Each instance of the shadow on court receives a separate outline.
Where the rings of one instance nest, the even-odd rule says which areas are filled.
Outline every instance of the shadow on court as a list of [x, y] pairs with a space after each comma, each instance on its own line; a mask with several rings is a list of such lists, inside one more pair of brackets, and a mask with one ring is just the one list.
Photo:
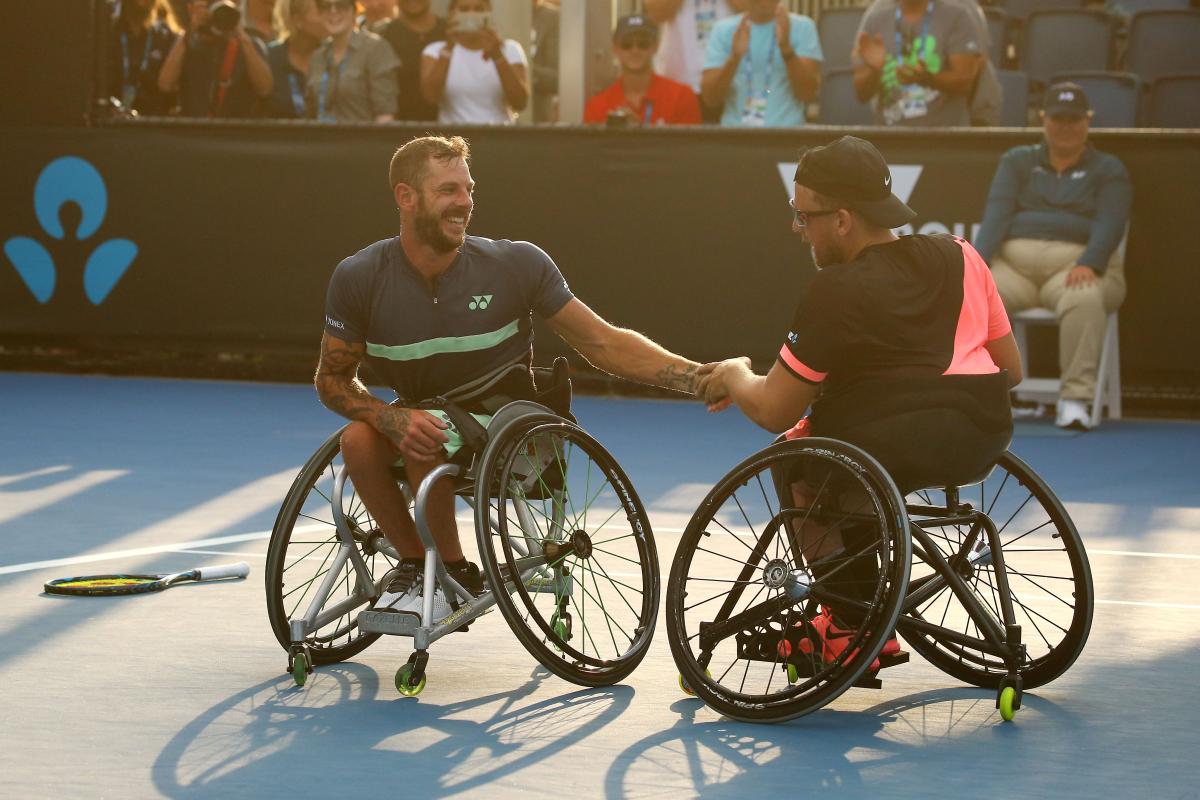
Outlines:
[[[151, 771], [155, 788], [168, 798], [276, 796], [289, 783], [299, 793], [368, 792], [370, 796], [439, 797], [482, 790], [581, 743], [589, 736], [617, 721], [629, 706], [635, 691], [627, 686], [577, 690], [534, 701], [544, 679], [558, 680], [539, 666], [525, 683], [509, 691], [444, 705], [409, 699], [381, 699], [379, 675], [370, 667], [349, 663], [321, 667], [305, 689], [294, 688], [288, 675], [256, 685], [203, 712], [177, 734], [157, 758]], [[547, 787], [556, 782], [547, 774]]]

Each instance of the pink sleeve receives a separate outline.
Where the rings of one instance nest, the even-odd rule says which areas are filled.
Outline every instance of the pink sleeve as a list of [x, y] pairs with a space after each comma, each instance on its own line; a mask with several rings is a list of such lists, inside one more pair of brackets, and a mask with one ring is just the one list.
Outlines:
[[983, 271], [986, 286], [988, 313], [988, 324], [987, 341], [992, 341], [1002, 337], [1011, 332], [1011, 325], [989, 268]]

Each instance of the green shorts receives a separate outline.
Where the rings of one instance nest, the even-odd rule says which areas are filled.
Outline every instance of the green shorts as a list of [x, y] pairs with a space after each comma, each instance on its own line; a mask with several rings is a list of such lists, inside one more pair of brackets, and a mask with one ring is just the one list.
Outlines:
[[[444, 432], [448, 435], [448, 440], [443, 447], [448, 461], [462, 448], [463, 442], [462, 437], [445, 412], [433, 409], [425, 409], [424, 412], [430, 414], [449, 426]], [[493, 416], [485, 414], [472, 414], [470, 415], [486, 429]], [[403, 458], [398, 458], [393, 462], [395, 466], [404, 466]]]

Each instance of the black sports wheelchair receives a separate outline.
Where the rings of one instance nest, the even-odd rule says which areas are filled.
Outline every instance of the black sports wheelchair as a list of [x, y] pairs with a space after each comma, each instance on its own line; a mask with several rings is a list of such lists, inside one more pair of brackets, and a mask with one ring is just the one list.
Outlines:
[[[1090, 569], [1081, 539], [1062, 504], [1039, 476], [1007, 448], [1013, 434], [1006, 373], [990, 376], [955, 376], [898, 392], [895, 383], [858, 392], [871, 413], [822, 418], [818, 431], [838, 437], [779, 440], [741, 462], [712, 489], [689, 522], [671, 568], [666, 603], [668, 636], [683, 688], [726, 716], [745, 721], [779, 722], [818, 710], [851, 687], [880, 688], [879, 669], [908, 661], [908, 653], [888, 641], [899, 633], [908, 646], [947, 674], [979, 687], [995, 689], [1001, 718], [1011, 721], [1024, 691], [1047, 683], [1067, 671], [1083, 649], [1090, 629], [1094, 602]], [[840, 623], [841, 649], [828, 647], [822, 633], [830, 615]]]
[[[624, 472], [607, 451], [577, 424], [571, 414], [571, 390], [566, 361], [560, 358], [551, 370], [533, 369], [540, 392], [531, 385], [529, 366], [518, 363], [422, 405], [445, 410], [465, 442], [461, 451], [431, 472], [414, 491], [405, 484], [403, 469], [395, 470], [425, 549], [424, 606], [421, 613], [376, 612], [370, 607], [380, 595], [385, 574], [398, 563], [397, 554], [355, 492], [340, 459], [340, 431], [329, 437], [305, 464], [288, 493], [274, 525], [267, 558], [267, 608], [274, 635], [288, 654], [288, 670], [301, 687], [314, 667], [350, 659], [384, 634], [412, 637], [416, 649], [395, 676], [396, 688], [405, 696], [416, 696], [427, 684], [428, 647], [443, 635], [462, 630], [495, 605], [527, 650], [552, 673], [583, 686], [609, 686], [627, 677], [645, 656], [653, 634], [659, 606], [660, 576], [653, 536], [645, 510]], [[450, 480], [472, 516], [487, 587], [482, 596], [473, 597], [449, 575], [439, 557], [425, 517], [430, 488], [439, 480]], [[437, 622], [433, 615], [434, 585], [439, 585], [452, 606], [451, 614]], [[493, 414], [485, 430], [465, 409]]]

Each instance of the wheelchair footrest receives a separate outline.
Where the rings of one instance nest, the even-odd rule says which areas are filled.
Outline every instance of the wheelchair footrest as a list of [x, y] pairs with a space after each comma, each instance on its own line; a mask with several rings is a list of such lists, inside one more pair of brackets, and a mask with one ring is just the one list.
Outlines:
[[385, 634], [413, 637], [421, 624], [420, 615], [411, 612], [383, 611], [367, 610], [360, 612], [357, 619], [359, 628], [364, 632]]
[[881, 655], [878, 657], [881, 669], [883, 669], [904, 664], [909, 662], [909, 653], [906, 651], [901, 651], [900, 653], [890, 656]]

